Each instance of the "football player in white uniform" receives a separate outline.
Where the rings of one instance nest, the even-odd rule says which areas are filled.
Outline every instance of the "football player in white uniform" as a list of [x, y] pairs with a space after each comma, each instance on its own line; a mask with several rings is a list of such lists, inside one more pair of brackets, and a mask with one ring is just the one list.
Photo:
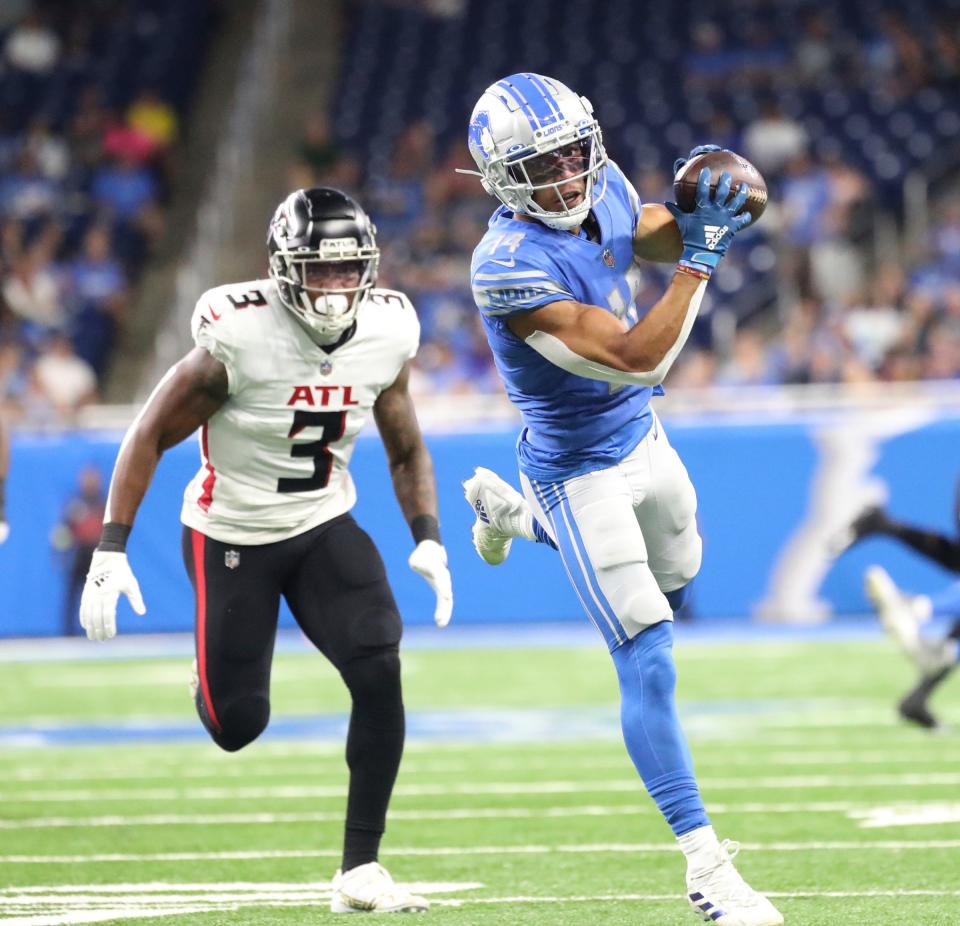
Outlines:
[[372, 411], [387, 452], [396, 495], [416, 543], [408, 562], [436, 591], [435, 623], [444, 627], [452, 614], [451, 581], [439, 532], [434, 474], [408, 390], [409, 362], [417, 350], [420, 324], [405, 294], [375, 287], [379, 255], [370, 218], [352, 198], [328, 187], [295, 191], [278, 207], [269, 228], [270, 279], [220, 286], [201, 296], [191, 322], [196, 346], [164, 376], [124, 438], [113, 474], [102, 537], [83, 591], [80, 619], [91, 640], [114, 637], [118, 596], [124, 593], [138, 614], [146, 608], [125, 552], [126, 540], [162, 452], [198, 430], [202, 465], [185, 492], [182, 510], [184, 559], [196, 597], [196, 708], [211, 738], [226, 751], [240, 750], [265, 730], [269, 715], [269, 681], [280, 598], [284, 597], [304, 633], [339, 671], [353, 697], [346, 751], [350, 777], [342, 867], [334, 877], [333, 912], [392, 912], [425, 910], [428, 902], [395, 884], [377, 859], [387, 808], [403, 749], [404, 721], [398, 648], [403, 626], [377, 548], [349, 513], [357, 495], [348, 468], [356, 437]]

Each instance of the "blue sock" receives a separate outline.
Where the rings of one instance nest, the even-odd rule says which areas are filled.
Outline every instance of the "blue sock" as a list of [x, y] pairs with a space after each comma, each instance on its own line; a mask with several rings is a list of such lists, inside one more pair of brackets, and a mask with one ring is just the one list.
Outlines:
[[627, 750], [648, 791], [677, 837], [709, 823], [694, 774], [690, 752], [677, 718], [675, 700], [676, 671], [672, 655], [673, 631], [671, 622], [664, 621], [645, 630], [612, 652], [621, 688], [621, 722]]
[[557, 551], [557, 546], [547, 533], [543, 527], [535, 517], [532, 520], [534, 534], [536, 538], [536, 542], [548, 545]]
[[687, 602], [689, 596], [690, 582], [685, 585], [672, 591], [664, 593], [674, 613], [678, 612]]

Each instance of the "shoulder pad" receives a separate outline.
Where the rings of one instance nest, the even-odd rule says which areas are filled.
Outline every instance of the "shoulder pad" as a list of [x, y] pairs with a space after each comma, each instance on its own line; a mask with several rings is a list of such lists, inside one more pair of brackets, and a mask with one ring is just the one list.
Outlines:
[[371, 290], [368, 298], [376, 304], [386, 306], [391, 306], [401, 309], [412, 308], [412, 304], [409, 298], [402, 292], [395, 290], [380, 288], [375, 288]]

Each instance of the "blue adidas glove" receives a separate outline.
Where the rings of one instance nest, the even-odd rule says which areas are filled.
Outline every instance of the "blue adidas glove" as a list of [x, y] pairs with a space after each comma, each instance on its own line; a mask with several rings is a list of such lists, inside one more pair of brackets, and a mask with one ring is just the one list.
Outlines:
[[728, 172], [722, 171], [713, 199], [710, 192], [711, 170], [703, 167], [698, 178], [694, 212], [683, 212], [673, 202], [665, 204], [677, 222], [683, 242], [683, 250], [679, 263], [707, 277], [715, 270], [730, 244], [734, 235], [753, 221], [750, 213], [737, 214], [746, 202], [749, 190], [747, 183], [742, 185], [731, 198], [730, 193], [732, 180]]
[[689, 154], [687, 158], [678, 158], [674, 161], [673, 170], [674, 176], [686, 162], [704, 153], [713, 152], [722, 150], [721, 146], [713, 144], [705, 144], [694, 147]]

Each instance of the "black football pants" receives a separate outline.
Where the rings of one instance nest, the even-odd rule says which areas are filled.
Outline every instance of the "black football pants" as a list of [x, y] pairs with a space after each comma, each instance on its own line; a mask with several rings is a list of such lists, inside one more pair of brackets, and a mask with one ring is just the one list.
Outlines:
[[271, 544], [248, 546], [219, 542], [186, 527], [183, 534], [183, 556], [196, 599], [196, 645], [199, 680], [196, 703], [201, 720], [215, 742], [226, 751], [237, 751], [254, 740], [266, 727], [269, 717], [269, 682], [280, 600], [283, 595], [303, 632], [339, 671], [352, 696], [352, 707], [346, 752], [350, 776], [343, 870], [375, 859], [403, 749], [404, 725], [399, 653], [402, 624], [380, 555], [371, 539], [347, 513], [294, 538]]

